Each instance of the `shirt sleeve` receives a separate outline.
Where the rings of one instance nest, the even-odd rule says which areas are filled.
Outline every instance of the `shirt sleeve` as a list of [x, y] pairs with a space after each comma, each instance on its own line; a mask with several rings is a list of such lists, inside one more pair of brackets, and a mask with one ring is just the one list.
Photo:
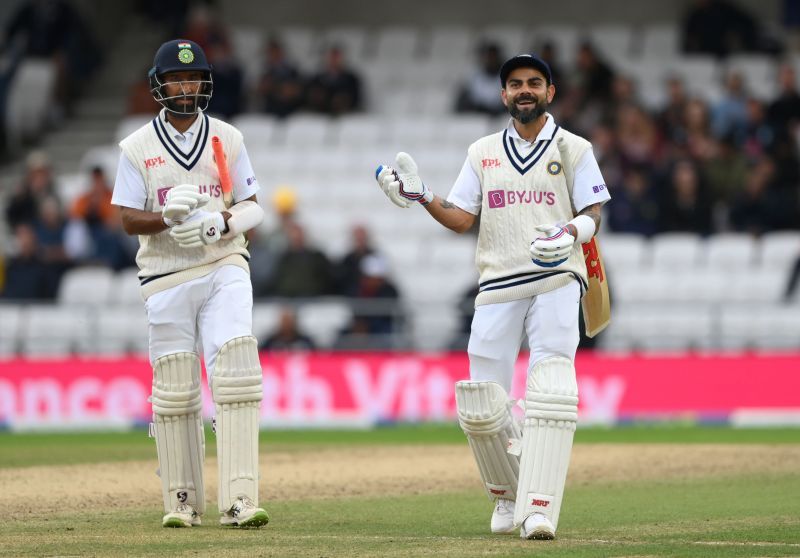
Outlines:
[[254, 195], [261, 189], [257, 181], [250, 159], [243, 143], [240, 151], [239, 156], [234, 166], [231, 170], [231, 178], [233, 185], [234, 201], [237, 203]]
[[591, 205], [599, 203], [604, 204], [611, 198], [607, 188], [598, 164], [591, 149], [588, 149], [584, 154], [576, 167], [575, 172], [573, 188], [573, 203], [577, 212], [578, 212]]
[[111, 203], [114, 205], [144, 210], [146, 205], [147, 197], [147, 189], [140, 171], [133, 164], [124, 153], [121, 153], [118, 165]]
[[479, 215], [482, 205], [482, 192], [480, 180], [478, 176], [472, 167], [468, 156], [446, 200], [455, 205], [461, 209], [475, 215]]

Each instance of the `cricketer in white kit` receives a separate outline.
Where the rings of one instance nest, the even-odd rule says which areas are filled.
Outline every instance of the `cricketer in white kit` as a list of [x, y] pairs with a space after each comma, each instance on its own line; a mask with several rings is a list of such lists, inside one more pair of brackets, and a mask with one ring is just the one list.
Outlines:
[[[222, 525], [257, 528], [270, 520], [266, 512], [258, 506], [258, 440], [262, 377], [256, 341], [252, 334], [252, 292], [244, 233], [263, 221], [263, 212], [255, 199], [259, 188], [239, 130], [204, 113], [212, 94], [211, 68], [200, 46], [189, 40], [172, 40], [160, 46], [149, 74], [153, 96], [164, 107], [153, 120], [120, 142], [121, 153], [112, 202], [120, 207], [125, 232], [138, 235], [140, 246], [136, 258], [149, 325], [149, 351], [154, 374], [151, 402], [165, 514], [161, 524], [166, 527], [187, 527], [199, 525], [205, 509], [203, 467], [205, 443], [202, 419], [200, 351], [204, 358], [216, 410], [216, 434], [219, 475], [218, 502]], [[211, 143], [212, 136], [221, 138], [233, 183], [233, 205], [226, 206]]]
[[[544, 61], [527, 53], [507, 60], [500, 70], [501, 96], [512, 117], [506, 129], [473, 142], [460, 173], [446, 201], [433, 194], [420, 179], [416, 164], [407, 153], [398, 153], [395, 167], [380, 166], [375, 174], [380, 186], [394, 204], [406, 208], [419, 201], [438, 222], [459, 233], [469, 230], [480, 213], [476, 261], [481, 277], [468, 347], [471, 380], [456, 383], [456, 403], [460, 423], [472, 448], [486, 492], [495, 505], [490, 525], [492, 533], [519, 533], [525, 539], [553, 539], [556, 532], [577, 417], [578, 397], [574, 360], [579, 339], [578, 322], [579, 303], [587, 284], [587, 271], [580, 244], [589, 241], [599, 229], [601, 207], [610, 197], [589, 142], [559, 127], [546, 109], [556, 95], [550, 70]], [[510, 392], [514, 367], [524, 335], [530, 348], [524, 405], [525, 418], [521, 427], [511, 413]]]

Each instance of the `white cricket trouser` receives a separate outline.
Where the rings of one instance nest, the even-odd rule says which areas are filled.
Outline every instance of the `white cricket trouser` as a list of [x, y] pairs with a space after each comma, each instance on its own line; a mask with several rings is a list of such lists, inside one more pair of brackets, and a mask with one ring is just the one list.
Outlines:
[[239, 266], [225, 265], [205, 276], [151, 295], [145, 303], [149, 324], [149, 348], [151, 364], [164, 355], [180, 352], [203, 352], [209, 380], [211, 379], [217, 354], [222, 345], [233, 338], [252, 335], [252, 310], [253, 304], [252, 289], [249, 274]]
[[468, 351], [470, 362], [470, 376], [472, 380], [494, 381], [502, 386], [510, 394], [512, 386], [514, 367], [524, 335], [527, 335], [530, 352], [528, 371], [537, 362], [547, 357], [561, 356], [574, 360], [579, 340], [578, 317], [580, 298], [580, 287], [576, 280], [563, 287], [534, 297], [507, 302], [477, 306], [472, 323]]

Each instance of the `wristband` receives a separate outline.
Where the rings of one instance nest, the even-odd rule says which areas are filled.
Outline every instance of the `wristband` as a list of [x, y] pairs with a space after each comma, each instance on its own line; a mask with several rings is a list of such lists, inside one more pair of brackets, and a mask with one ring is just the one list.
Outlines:
[[579, 215], [567, 223], [574, 226], [577, 232], [576, 241], [582, 244], [591, 240], [596, 231], [596, 227], [594, 219], [593, 219], [587, 215]]

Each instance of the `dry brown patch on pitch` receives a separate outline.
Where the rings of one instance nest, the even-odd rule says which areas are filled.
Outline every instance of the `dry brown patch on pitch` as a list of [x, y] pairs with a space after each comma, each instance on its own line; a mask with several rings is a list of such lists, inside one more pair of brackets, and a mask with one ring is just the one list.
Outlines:
[[[477, 471], [468, 448], [464, 445], [420, 445], [331, 448], [312, 451], [270, 452], [262, 455], [262, 500], [313, 499], [438, 493], [470, 489], [481, 491]], [[796, 472], [795, 465], [800, 459], [800, 445], [783, 445], [582, 444], [575, 447], [568, 482], [577, 485], [658, 479], [662, 480]], [[0, 470], [0, 506], [14, 518], [20, 519], [49, 512], [65, 512], [89, 509], [150, 507], [160, 505], [160, 480], [154, 475], [158, 464], [154, 460], [144, 461], [58, 466], [42, 466]], [[208, 459], [206, 470], [206, 498], [209, 503], [216, 501], [216, 459]]]

